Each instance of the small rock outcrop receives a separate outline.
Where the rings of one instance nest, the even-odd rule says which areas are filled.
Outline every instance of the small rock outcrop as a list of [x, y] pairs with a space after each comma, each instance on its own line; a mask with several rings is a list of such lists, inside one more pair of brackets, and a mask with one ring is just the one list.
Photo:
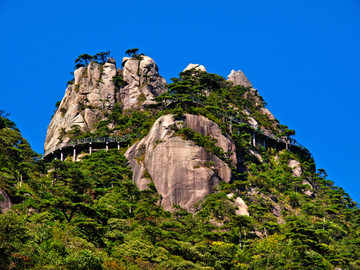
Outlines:
[[166, 115], [159, 118], [154, 124], [148, 135], [140, 141], [128, 149], [125, 155], [129, 160], [134, 174], [134, 181], [140, 189], [147, 189], [149, 183], [153, 182], [158, 192], [162, 197], [162, 204], [166, 210], [171, 210], [173, 204], [177, 204], [188, 211], [192, 212], [196, 211], [195, 204], [213, 191], [213, 187], [222, 181], [229, 182], [231, 179], [231, 170], [227, 164], [218, 157], [205, 151], [205, 149], [195, 144], [193, 141], [185, 140], [178, 136], [175, 136], [175, 130], [187, 127], [204, 135], [211, 136], [217, 140], [217, 146], [221, 147], [223, 151], [232, 153], [231, 158], [233, 165], [236, 165], [237, 161], [235, 154], [235, 146], [231, 140], [223, 135], [217, 124], [202, 116], [185, 114], [183, 121], [175, 121], [172, 115]]
[[119, 100], [121, 101], [124, 110], [134, 108], [144, 107], [155, 102], [155, 98], [168, 90], [165, 87], [166, 83], [165, 79], [159, 75], [158, 67], [152, 58], [145, 56], [140, 56], [140, 58], [134, 58], [124, 57], [122, 63], [123, 67], [124, 67], [122, 72], [123, 78], [127, 85], [119, 92]]
[[[250, 216], [250, 215], [248, 211], [248, 207], [245, 202], [244, 202], [242, 198], [238, 197], [235, 197], [234, 205], [238, 208], [235, 210], [235, 214], [238, 215], [243, 215]], [[227, 196], [230, 199], [234, 198], [234, 194], [232, 193], [227, 194]]]
[[302, 175], [302, 171], [300, 162], [296, 160], [292, 159], [290, 160], [289, 161], [288, 165], [292, 170], [292, 175], [296, 177], [301, 177]]
[[228, 78], [228, 81], [230, 81], [234, 83], [236, 85], [241, 85], [245, 87], [251, 87], [253, 86], [251, 82], [248, 79], [243, 72], [239, 70], [239, 71], [232, 70], [230, 74], [227, 78]]
[[0, 213], [4, 213], [10, 209], [12, 205], [12, 203], [9, 196], [8, 195], [1, 187], [0, 190]]
[[188, 70], [192, 70], [193, 69], [201, 71], [206, 72], [206, 68], [202, 65], [198, 64], [194, 64], [190, 63], [183, 71], [183, 72]]
[[[252, 84], [241, 70], [238, 71], [232, 70], [230, 74], [227, 77], [227, 81], [231, 82], [235, 85], [239, 85], [250, 88], [250, 91], [247, 92], [245, 96], [246, 99], [251, 99], [258, 108], [260, 113], [264, 115], [269, 119], [274, 122], [273, 126], [276, 130], [277, 126], [275, 119], [276, 120], [274, 116], [268, 109], [264, 107], [263, 102], [259, 95], [257, 90], [255, 88], [254, 89]], [[246, 109], [242, 111], [244, 114], [248, 116], [247, 119], [248, 124], [251, 126], [256, 130], [259, 128], [258, 122], [252, 116], [252, 114], [249, 109]], [[263, 131], [268, 132], [266, 133], [272, 134], [272, 132], [263, 128]]]
[[263, 107], [264, 108], [260, 108], [260, 112], [265, 115], [271, 120], [275, 120], [275, 117], [274, 116], [267, 108]]

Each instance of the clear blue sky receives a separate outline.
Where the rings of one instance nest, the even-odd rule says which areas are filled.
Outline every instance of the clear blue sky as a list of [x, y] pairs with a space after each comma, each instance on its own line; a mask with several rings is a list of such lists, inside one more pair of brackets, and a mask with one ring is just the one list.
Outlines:
[[226, 77], [232, 69], [243, 71], [265, 99], [271, 112], [283, 123], [296, 130], [296, 138], [313, 153], [318, 167], [326, 169], [331, 180], [346, 190], [356, 201], [360, 202], [359, 160], [360, 147], [359, 140], [360, 56], [360, 0], [348, 0], [288, 1], [283, 0], [213, 1], [194, 0], [172, 1], [127, 1], [109, 0], [105, 1], [81, 0], [46, 1], [0, 0], [0, 18], [2, 63], [0, 67], [0, 109], [7, 111], [36, 151], [42, 153], [46, 130], [57, 101], [62, 99], [77, 56], [83, 53], [93, 54], [109, 50], [119, 63], [126, 49], [137, 47], [156, 61], [162, 74], [167, 80], [178, 75], [190, 62], [203, 64], [208, 71]]

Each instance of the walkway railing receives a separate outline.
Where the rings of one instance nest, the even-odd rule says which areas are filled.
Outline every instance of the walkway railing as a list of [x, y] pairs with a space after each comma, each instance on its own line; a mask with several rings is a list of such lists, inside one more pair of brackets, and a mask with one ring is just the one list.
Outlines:
[[46, 151], [45, 150], [44, 157], [45, 157], [59, 150], [68, 148], [83, 144], [98, 143], [118, 143], [125, 142], [131, 138], [131, 134], [127, 134], [123, 136], [111, 137], [92, 137], [78, 138], [70, 141], [64, 144], [59, 145], [52, 148]]
[[[288, 137], [287, 140], [284, 139], [276, 136], [270, 132], [259, 129], [254, 129], [253, 131], [258, 134], [268, 137], [280, 143], [290, 144], [291, 146], [296, 147], [305, 152], [312, 158], [313, 158], [311, 154], [307, 149], [294, 139]], [[219, 111], [215, 112], [222, 117], [230, 119], [233, 123], [240, 124], [247, 124], [249, 123], [242, 118], [241, 118], [237, 115], [228, 115]], [[204, 107], [208, 106], [207, 105], [207, 104], [203, 102], [203, 101], [192, 96], [191, 98], [191, 102], [198, 104], [199, 104]], [[179, 99], [166, 99], [168, 100], [164, 100], [165, 106], [167, 107], [171, 105], [180, 101]]]
[[[123, 136], [111, 137], [92, 137], [78, 138], [70, 141], [64, 144], [53, 147], [44, 152], [44, 157], [45, 157], [59, 150], [66, 148], [73, 147], [77, 145], [95, 143], [119, 143], [127, 141], [131, 138], [131, 134], [127, 134]], [[289, 144], [292, 146], [296, 147], [302, 151], [305, 152], [312, 158], [311, 153], [303, 146], [293, 138], [284, 139], [276, 136], [270, 132], [259, 129], [253, 129], [254, 134], [260, 134], [271, 139], [276, 141], [279, 143]], [[237, 115], [230, 115], [217, 111], [216, 114], [225, 119], [229, 119], [232, 123], [241, 124], [247, 124], [249, 123]], [[182, 100], [179, 99], [168, 99], [163, 101], [163, 104], [167, 107]], [[192, 97], [190, 101], [201, 106], [205, 107], [208, 105], [199, 99]]]
[[123, 136], [111, 137], [88, 137], [75, 139], [70, 141], [69, 144], [70, 145], [86, 144], [91, 142], [93, 143], [97, 143], [116, 142], [124, 142], [130, 139], [130, 134], [127, 134]]

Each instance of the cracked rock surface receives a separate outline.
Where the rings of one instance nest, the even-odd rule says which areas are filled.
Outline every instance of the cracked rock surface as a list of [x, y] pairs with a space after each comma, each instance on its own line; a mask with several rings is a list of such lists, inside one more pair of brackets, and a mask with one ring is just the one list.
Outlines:
[[65, 94], [48, 127], [44, 147], [44, 151], [49, 151], [58, 145], [64, 144], [71, 139], [67, 137], [61, 138], [62, 133], [70, 131], [74, 126], [78, 126], [81, 131], [86, 132], [93, 132], [99, 121], [105, 118], [105, 114], [110, 113], [113, 107], [116, 102], [115, 98], [115, 88], [112, 79], [116, 74], [116, 64], [112, 62], [107, 62], [102, 66], [95, 62], [91, 62], [88, 66], [79, 68], [74, 73], [74, 83], [69, 85], [66, 90]]
[[123, 71], [123, 78], [127, 85], [122, 89], [120, 91], [119, 100], [121, 101], [124, 110], [134, 108], [146, 107], [147, 105], [155, 103], [155, 98], [168, 90], [165, 87], [166, 83], [165, 79], [159, 75], [159, 69], [153, 59], [147, 56], [141, 56], [140, 59], [125, 57], [123, 59], [122, 65], [124, 66]]
[[234, 166], [236, 165], [235, 146], [233, 142], [228, 138], [221, 134], [221, 131], [217, 124], [202, 116], [185, 114], [183, 121], [175, 121], [172, 115], [165, 115], [159, 118], [154, 124], [148, 135], [128, 149], [125, 155], [129, 160], [134, 174], [134, 181], [140, 189], [146, 189], [149, 183], [153, 182], [157, 191], [162, 197], [162, 204], [166, 210], [171, 210], [173, 204], [177, 204], [188, 211], [192, 212], [196, 211], [195, 204], [213, 191], [213, 187], [222, 181], [229, 182], [231, 179], [231, 170], [228, 165], [217, 156], [205, 151], [205, 149], [197, 145], [192, 141], [187, 140], [175, 135], [175, 129], [180, 129], [183, 127], [188, 127], [204, 135], [211, 136], [217, 140], [217, 146], [221, 147], [225, 152], [231, 152], [230, 158]]

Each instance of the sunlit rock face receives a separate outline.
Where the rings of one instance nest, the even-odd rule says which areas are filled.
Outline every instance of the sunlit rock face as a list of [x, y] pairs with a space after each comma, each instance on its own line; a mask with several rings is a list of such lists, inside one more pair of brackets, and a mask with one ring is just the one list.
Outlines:
[[149, 183], [153, 182], [157, 191], [162, 197], [162, 204], [166, 210], [171, 210], [174, 203], [193, 213], [196, 209], [195, 204], [213, 191], [213, 187], [222, 181], [229, 182], [231, 179], [231, 170], [227, 164], [215, 155], [205, 151], [205, 149], [197, 145], [192, 141], [187, 140], [175, 135], [175, 130], [188, 127], [195, 131], [207, 136], [215, 138], [217, 142], [217, 146], [221, 147], [225, 152], [231, 152], [230, 158], [235, 166], [237, 163], [235, 152], [235, 146], [233, 142], [222, 134], [220, 129], [217, 124], [202, 116], [186, 114], [181, 121], [175, 121], [172, 115], [166, 115], [159, 118], [154, 124], [148, 135], [140, 141], [129, 148], [125, 155], [129, 159], [134, 175], [134, 181], [140, 189], [147, 189]]
[[69, 85], [66, 90], [63, 98], [48, 127], [44, 148], [45, 152], [59, 145], [64, 144], [71, 139], [61, 134], [66, 133], [76, 126], [83, 132], [93, 132], [99, 121], [106, 118], [106, 114], [110, 113], [116, 102], [115, 89], [112, 79], [116, 74], [116, 65], [112, 58], [103, 65], [92, 61], [87, 67], [82, 67], [74, 71], [74, 83]]
[[124, 110], [134, 108], [143, 108], [150, 104], [155, 103], [155, 98], [168, 90], [165, 87], [166, 83], [165, 79], [159, 75], [159, 69], [153, 59], [147, 56], [141, 56], [140, 59], [127, 57], [123, 58], [123, 78], [127, 85], [122, 89], [120, 90], [119, 97]]
[[202, 65], [198, 64], [194, 64], [190, 63], [183, 71], [183, 72], [185, 71], [194, 69], [197, 70], [204, 72], [206, 72], [206, 68]]
[[251, 82], [248, 79], [243, 72], [239, 70], [239, 71], [232, 70], [230, 74], [228, 76], [228, 81], [230, 81], [234, 83], [236, 85], [241, 85], [245, 87], [251, 87], [253, 86]]
[[[129, 58], [123, 58], [123, 69], [116, 68], [116, 60], [110, 57], [104, 65], [92, 61], [88, 66], [76, 69], [74, 73], [74, 82], [67, 87], [65, 94], [48, 127], [47, 134], [44, 146], [45, 154], [50, 152], [56, 148], [66, 144], [70, 139], [67, 133], [76, 127], [82, 132], [94, 132], [99, 122], [106, 119], [114, 107], [117, 102], [124, 110], [129, 109], [141, 109], [150, 104], [155, 103], [155, 97], [166, 91], [166, 80], [159, 75], [158, 68], [154, 60], [146, 56], [141, 56], [141, 59]], [[124, 85], [116, 89], [115, 85], [113, 81], [114, 76], [119, 76], [123, 77]]]

